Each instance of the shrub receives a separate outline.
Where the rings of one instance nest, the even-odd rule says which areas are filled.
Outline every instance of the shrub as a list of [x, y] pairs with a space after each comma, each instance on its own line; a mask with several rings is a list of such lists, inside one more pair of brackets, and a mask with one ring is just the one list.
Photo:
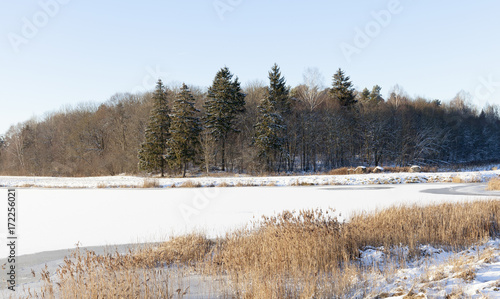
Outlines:
[[197, 182], [194, 182], [190, 180], [186, 180], [188, 181], [185, 181], [177, 187], [186, 188], [198, 188], [202, 186], [201, 183]]
[[348, 168], [346, 167], [342, 167], [344, 168], [333, 169], [328, 172], [328, 175], [345, 175], [349, 174]]
[[159, 181], [156, 179], [144, 179], [143, 183], [142, 188], [158, 188], [159, 186]]

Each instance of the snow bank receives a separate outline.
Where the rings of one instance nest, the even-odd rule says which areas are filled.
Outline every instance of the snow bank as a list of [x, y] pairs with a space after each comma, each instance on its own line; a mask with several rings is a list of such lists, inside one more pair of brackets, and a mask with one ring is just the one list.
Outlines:
[[[201, 187], [224, 186], [283, 186], [306, 185], [356, 185], [379, 184], [397, 184], [439, 182], [484, 182], [494, 177], [500, 177], [500, 170], [491, 170], [487, 171], [422, 173], [380, 173], [345, 175], [319, 175], [260, 177], [207, 177], [185, 178], [157, 178], [160, 187], [180, 186], [189, 181]], [[0, 186], [7, 187], [34, 187], [57, 188], [131, 188], [142, 187], [146, 178], [134, 176], [81, 177], [77, 178], [59, 177], [2, 176], [0, 180]]]
[[[426, 245], [420, 246], [424, 257], [415, 261], [408, 263], [405, 267], [399, 268], [392, 275], [377, 273], [372, 273], [369, 279], [372, 298], [409, 298], [412, 293], [417, 298], [500, 298], [500, 239], [494, 239], [480, 246], [475, 246], [458, 253], [449, 252]], [[383, 248], [368, 247], [362, 253], [360, 262], [364, 265], [383, 264]], [[353, 293], [354, 298], [365, 298]]]

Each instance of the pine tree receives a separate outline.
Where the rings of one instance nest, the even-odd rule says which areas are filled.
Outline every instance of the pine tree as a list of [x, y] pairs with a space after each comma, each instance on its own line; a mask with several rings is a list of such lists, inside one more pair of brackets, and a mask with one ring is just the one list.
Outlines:
[[276, 103], [268, 97], [263, 99], [258, 107], [259, 114], [255, 126], [255, 134], [254, 143], [257, 148], [259, 157], [266, 162], [267, 168], [268, 171], [272, 170], [272, 162], [275, 158], [275, 154], [280, 151], [282, 144], [281, 132], [283, 128], [281, 115], [276, 112]]
[[286, 82], [280, 71], [279, 67], [275, 64], [269, 74], [270, 85], [268, 88], [268, 95], [263, 99], [258, 107], [259, 114], [255, 126], [255, 134], [254, 143], [258, 150], [258, 154], [260, 158], [266, 161], [268, 171], [273, 169], [272, 164], [273, 160], [277, 160], [278, 154], [286, 154], [286, 124], [284, 120], [284, 116], [289, 113], [290, 109], [289, 90], [286, 86]]
[[376, 85], [374, 86], [373, 86], [372, 90], [369, 96], [370, 103], [374, 104], [374, 105], [378, 104], [383, 101], [384, 101], [381, 95], [381, 87], [377, 85]]
[[359, 101], [364, 104], [368, 104], [370, 101], [370, 91], [366, 88], [365, 87], [361, 93], [360, 93], [359, 97]]
[[333, 77], [333, 85], [330, 93], [333, 98], [338, 100], [339, 104], [343, 107], [350, 109], [358, 102], [355, 98], [354, 89], [352, 86], [352, 83], [349, 76], [345, 76], [344, 72], [339, 68], [337, 72]]
[[170, 136], [169, 127], [170, 129], [170, 112], [167, 101], [167, 96], [164, 85], [161, 80], [158, 80], [155, 91], [152, 98], [153, 102], [153, 106], [145, 133], [145, 142], [141, 144], [138, 155], [139, 161], [139, 167], [141, 170], [153, 172], [160, 171], [162, 178], [164, 175], [165, 169], [167, 165], [167, 141]]
[[242, 93], [240, 83], [237, 77], [233, 82], [232, 78], [233, 76], [227, 67], [223, 67], [216, 75], [212, 85], [208, 90], [207, 96], [208, 98], [204, 106], [206, 110], [206, 114], [204, 120], [206, 127], [215, 140], [221, 143], [222, 169], [224, 172], [226, 166], [225, 159], [226, 143], [230, 132], [238, 132], [234, 123], [236, 115], [245, 111], [245, 94]]
[[199, 135], [202, 129], [200, 120], [195, 114], [200, 111], [194, 107], [195, 100], [187, 86], [184, 83], [180, 92], [177, 96], [173, 104], [172, 109], [170, 130], [171, 136], [167, 141], [168, 149], [168, 155], [175, 164], [182, 168], [183, 178], [185, 176], [188, 163], [194, 161], [200, 147]]
[[281, 74], [280, 69], [277, 64], [274, 64], [269, 74], [270, 85], [268, 89], [268, 95], [276, 104], [276, 108], [277, 112], [283, 116], [289, 113], [291, 109], [290, 96], [290, 89], [286, 86], [286, 82], [285, 78]]

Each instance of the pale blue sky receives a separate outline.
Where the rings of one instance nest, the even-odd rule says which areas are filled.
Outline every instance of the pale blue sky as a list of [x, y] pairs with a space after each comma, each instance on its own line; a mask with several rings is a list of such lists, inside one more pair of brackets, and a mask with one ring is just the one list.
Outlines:
[[[325, 85], [330, 85], [333, 73], [341, 66], [359, 89], [379, 84], [385, 97], [394, 84], [399, 84], [412, 96], [422, 96], [433, 99], [449, 100], [462, 89], [472, 94], [474, 103], [482, 107], [485, 103], [500, 104], [500, 41], [498, 37], [500, 1], [471, 1], [467, 2], [415, 0], [383, 1], [211, 0], [178, 1], [164, 0], [122, 1], [68, 0], [0, 0], [0, 134], [4, 133], [10, 125], [70, 105], [86, 102], [105, 102], [113, 93], [152, 89], [158, 76], [167, 82], [175, 81], [207, 87], [220, 67], [227, 66], [245, 84], [254, 80], [267, 81], [267, 71], [276, 61], [290, 85], [301, 84], [303, 71], [308, 67], [318, 67], [325, 79]], [[342, 50], [347, 44], [358, 49], [351, 55], [345, 55]], [[383, 21], [373, 15], [382, 11]]]

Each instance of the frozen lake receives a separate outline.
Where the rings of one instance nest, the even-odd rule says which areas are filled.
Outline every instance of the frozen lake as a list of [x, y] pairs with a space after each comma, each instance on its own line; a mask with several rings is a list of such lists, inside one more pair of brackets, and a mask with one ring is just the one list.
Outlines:
[[[333, 208], [345, 219], [354, 211], [373, 210], [397, 204], [421, 204], [489, 198], [494, 195], [500, 197], [499, 193], [489, 193], [484, 191], [486, 184], [469, 184], [431, 183], [420, 184], [346, 186], [270, 187], [210, 188], [121, 189], [52, 189], [18, 188], [17, 235], [17, 255], [72, 248], [78, 243], [82, 246], [95, 246], [160, 241], [166, 239], [169, 235], [201, 230], [211, 236], [219, 235], [229, 230], [237, 228], [262, 215], [270, 215], [285, 210], [317, 208]], [[7, 231], [7, 189], [1, 189], [5, 210], [0, 213], [0, 237], [6, 245]], [[7, 246], [0, 246], [0, 259], [7, 256]]]

